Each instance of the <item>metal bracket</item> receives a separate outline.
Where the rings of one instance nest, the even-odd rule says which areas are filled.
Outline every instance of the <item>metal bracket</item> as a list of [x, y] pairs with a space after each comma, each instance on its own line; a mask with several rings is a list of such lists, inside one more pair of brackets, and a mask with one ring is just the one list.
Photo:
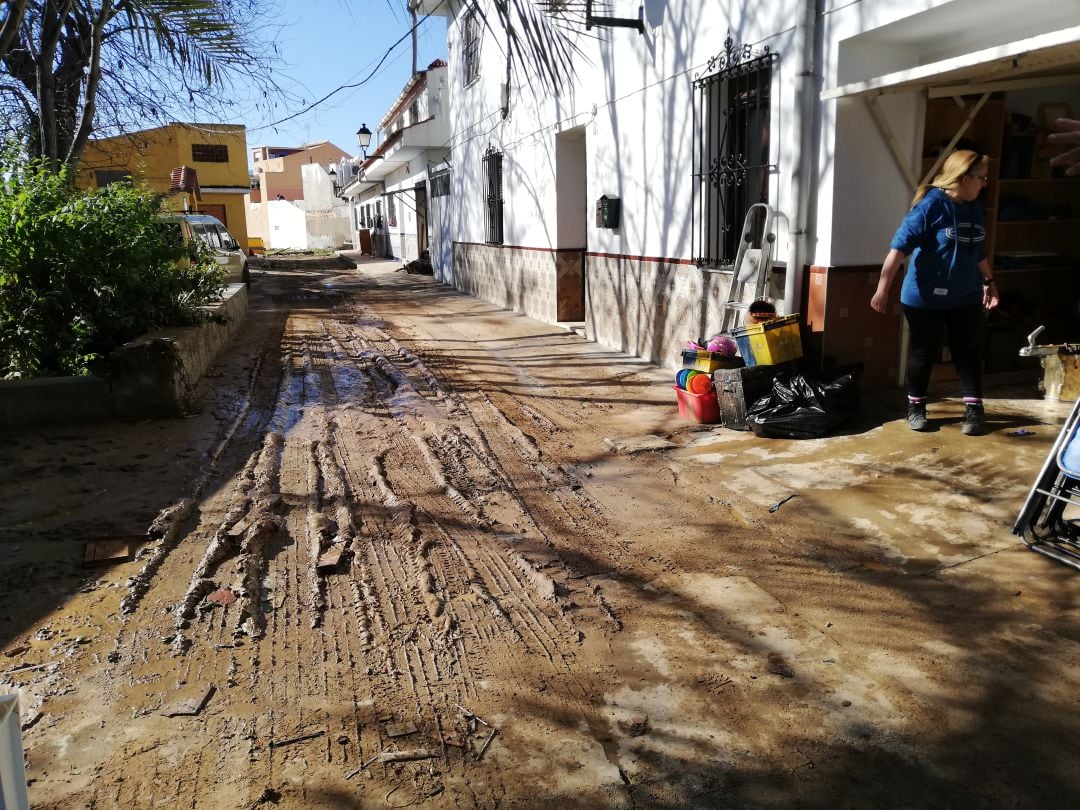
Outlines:
[[619, 27], [636, 29], [640, 34], [644, 34], [644, 7], [640, 4], [637, 18], [621, 18], [606, 16], [594, 16], [592, 12], [593, 0], [585, 0], [585, 27], [587, 31], [594, 27]]

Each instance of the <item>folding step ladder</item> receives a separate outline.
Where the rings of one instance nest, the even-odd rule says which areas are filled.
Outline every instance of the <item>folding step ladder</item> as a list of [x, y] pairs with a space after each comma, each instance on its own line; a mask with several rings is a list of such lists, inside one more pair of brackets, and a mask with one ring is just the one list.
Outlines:
[[[734, 269], [727, 301], [722, 306], [720, 326], [720, 332], [727, 334], [738, 325], [739, 313], [748, 309], [750, 302], [744, 301], [746, 284], [754, 281], [754, 300], [762, 298], [769, 281], [772, 265], [772, 252], [775, 241], [775, 234], [772, 230], [774, 211], [768, 204], [758, 203], [751, 206], [747, 211], [735, 260]], [[763, 214], [761, 227], [757, 234], [754, 224], [758, 208]]]

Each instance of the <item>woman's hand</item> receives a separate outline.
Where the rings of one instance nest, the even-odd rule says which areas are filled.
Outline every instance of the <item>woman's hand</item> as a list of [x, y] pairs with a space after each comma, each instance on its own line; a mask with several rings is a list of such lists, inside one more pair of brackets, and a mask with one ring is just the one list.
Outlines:
[[983, 306], [988, 311], [992, 310], [998, 306], [999, 302], [999, 298], [995, 283], [992, 282], [988, 285], [984, 286], [983, 291]]

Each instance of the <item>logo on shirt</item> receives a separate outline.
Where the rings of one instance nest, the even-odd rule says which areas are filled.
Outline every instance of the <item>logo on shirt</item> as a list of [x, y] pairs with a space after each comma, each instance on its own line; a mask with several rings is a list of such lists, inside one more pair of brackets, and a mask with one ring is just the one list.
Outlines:
[[962, 243], [976, 243], [986, 241], [986, 229], [981, 225], [973, 223], [959, 223], [957, 227], [950, 227], [946, 228], [946, 234], [949, 239], [954, 239]]

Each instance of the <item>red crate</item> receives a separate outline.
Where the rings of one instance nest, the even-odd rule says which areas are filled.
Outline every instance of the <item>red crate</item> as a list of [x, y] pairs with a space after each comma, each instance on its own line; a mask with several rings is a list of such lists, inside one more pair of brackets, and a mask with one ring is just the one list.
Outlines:
[[715, 391], [711, 389], [705, 394], [697, 395], [676, 386], [672, 386], [677, 394], [679, 413], [684, 418], [701, 423], [716, 423], [721, 421], [721, 412]]

